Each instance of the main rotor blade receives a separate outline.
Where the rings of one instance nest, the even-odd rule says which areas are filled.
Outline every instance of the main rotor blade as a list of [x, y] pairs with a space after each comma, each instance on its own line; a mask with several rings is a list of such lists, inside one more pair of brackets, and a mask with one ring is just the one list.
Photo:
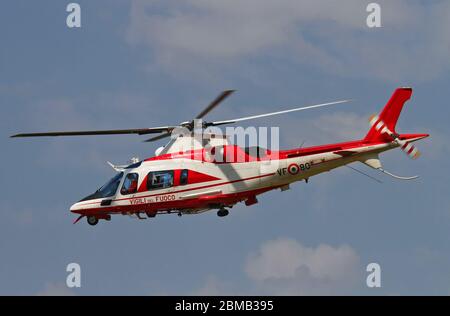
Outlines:
[[171, 136], [171, 132], [166, 132], [162, 134], [151, 138], [149, 139], [147, 139], [143, 142], [151, 142], [155, 141]]
[[230, 120], [217, 121], [209, 123], [208, 125], [213, 126], [228, 124], [254, 119], [270, 116], [283, 114], [298, 111], [316, 108], [343, 103], [349, 102], [352, 100], [340, 100], [342, 101], [338, 101], [320, 104], [303, 107], [280, 111], [268, 113], [257, 115], [239, 118], [234, 119]]
[[225, 99], [235, 91], [236, 90], [225, 90], [200, 113], [194, 118], [198, 119], [202, 118], [217, 106]]
[[138, 129], [133, 129], [111, 130], [103, 130], [81, 131], [54, 132], [34, 133], [24, 133], [13, 135], [12, 134], [11, 138], [24, 137], [44, 137], [67, 136], [78, 136], [101, 135], [106, 135], [129, 134], [136, 134], [141, 135], [171, 131], [175, 127], [167, 126], [165, 127], [146, 128]]

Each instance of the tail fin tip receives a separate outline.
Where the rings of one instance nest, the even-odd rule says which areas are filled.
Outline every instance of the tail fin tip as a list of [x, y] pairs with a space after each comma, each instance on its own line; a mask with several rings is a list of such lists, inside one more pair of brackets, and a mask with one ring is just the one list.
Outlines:
[[390, 130], [395, 133], [395, 128], [402, 109], [405, 103], [411, 98], [412, 92], [412, 87], [398, 87], [393, 93], [391, 97], [382, 110], [379, 115], [372, 115], [369, 120], [372, 126], [364, 139], [364, 140], [368, 141], [372, 141], [377, 140], [384, 137], [382, 132], [377, 129], [376, 126], [377, 121], [381, 121], [385, 123], [386, 127]]

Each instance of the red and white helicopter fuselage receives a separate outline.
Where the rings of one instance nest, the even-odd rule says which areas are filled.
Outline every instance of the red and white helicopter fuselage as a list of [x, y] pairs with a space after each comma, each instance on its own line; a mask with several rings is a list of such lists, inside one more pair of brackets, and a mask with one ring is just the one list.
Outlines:
[[[244, 202], [248, 206], [256, 204], [258, 195], [276, 189], [287, 190], [291, 183], [308, 179], [313, 176], [355, 162], [359, 162], [396, 178], [407, 180], [416, 177], [402, 177], [396, 176], [383, 169], [378, 155], [382, 152], [399, 147], [411, 158], [417, 158], [420, 154], [411, 142], [427, 137], [429, 134], [398, 134], [395, 129], [398, 118], [405, 102], [411, 98], [412, 88], [398, 88], [378, 116], [374, 115], [370, 120], [371, 128], [365, 137], [359, 140], [311, 147], [286, 150], [269, 150], [255, 147], [243, 148], [230, 143], [226, 136], [204, 133], [204, 129], [208, 127], [234, 123], [252, 119], [346, 102], [340, 101], [258, 115], [230, 120], [202, 123], [201, 133], [196, 133], [194, 127], [196, 120], [181, 123], [179, 126], [188, 129], [189, 133], [175, 137], [165, 147], [158, 149], [154, 157], [135, 162], [128, 166], [111, 166], [118, 172], [109, 182], [92, 194], [73, 205], [69, 210], [79, 215], [77, 222], [83, 217], [87, 217], [88, 223], [94, 225], [101, 219], [109, 220], [112, 214], [135, 215], [141, 219], [167, 213], [194, 214], [217, 208], [219, 216], [226, 216], [229, 208], [240, 202]], [[90, 135], [138, 134], [163, 133], [147, 141], [152, 141], [166, 137], [177, 128], [175, 125], [151, 128], [139, 129], [18, 134], [11, 137], [69, 136]], [[202, 118], [234, 91], [228, 90], [222, 93], [199, 114], [196, 119]]]
[[[171, 153], [147, 159], [133, 167], [124, 168], [120, 173], [116, 194], [79, 202], [70, 207], [72, 212], [87, 216], [91, 215], [107, 219], [109, 214], [127, 214], [144, 213], [152, 217], [157, 214], [175, 212], [182, 214], [191, 214], [226, 207], [230, 207], [239, 202], [245, 202], [247, 206], [257, 203], [256, 195], [278, 188], [287, 189], [290, 183], [308, 179], [313, 176], [356, 161], [367, 162], [378, 160], [377, 154], [399, 146], [394, 143], [366, 143], [362, 140], [337, 144], [275, 152], [267, 152], [259, 157], [254, 157], [247, 154], [244, 149], [234, 145], [220, 145], [220, 151], [226, 152], [234, 151], [241, 162], [217, 161], [204, 149], [178, 153]], [[133, 175], [133, 179], [137, 179], [137, 189], [128, 192], [124, 187], [127, 178], [132, 178], [128, 175]], [[169, 177], [165, 186], [152, 183], [150, 178], [156, 174]], [[427, 135], [403, 135], [402, 137], [411, 141], [421, 139]]]

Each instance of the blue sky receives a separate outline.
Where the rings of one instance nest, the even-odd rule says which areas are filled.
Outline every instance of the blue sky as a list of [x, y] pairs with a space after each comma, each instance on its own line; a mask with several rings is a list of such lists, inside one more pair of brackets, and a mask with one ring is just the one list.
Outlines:
[[[450, 294], [450, 213], [448, 160], [450, 59], [450, 5], [445, 1], [378, 1], [382, 9], [382, 28], [370, 30], [366, 25], [366, 1], [194, 1], [78, 1], [82, 11], [82, 28], [70, 29], [65, 26], [67, 1], [5, 1], [0, 12], [0, 83], [2, 167], [0, 213], [0, 294], [142, 294], [146, 295], [165, 294]], [[90, 193], [114, 174], [105, 161], [123, 163], [133, 156], [150, 157], [160, 144], [143, 143], [137, 136], [18, 140], [7, 137], [17, 132], [57, 130], [149, 127], [176, 123], [190, 119], [221, 91], [232, 87], [238, 91], [209, 117], [213, 119], [224, 119], [345, 98], [355, 99], [352, 104], [260, 120], [260, 126], [281, 126], [281, 148], [340, 141], [364, 136], [369, 115], [380, 110], [396, 86], [413, 86], [413, 99], [407, 103], [397, 126], [400, 132], [427, 132], [433, 136], [418, 144], [424, 156], [413, 162], [398, 150], [382, 156], [386, 169], [403, 175], [421, 174], [416, 182], [399, 182], [377, 175], [384, 182], [380, 185], [346, 168], [312, 178], [309, 184], [299, 183], [286, 192], [273, 191], [259, 198], [259, 204], [250, 207], [236, 206], [227, 218], [219, 219], [214, 212], [193, 216], [163, 216], [144, 221], [118, 216], [93, 228], [83, 222], [72, 226], [73, 215], [67, 211], [72, 203]], [[66, 264], [78, 262], [82, 270], [82, 287], [76, 290], [65, 288]], [[372, 261], [382, 265], [382, 289], [366, 288], [366, 267]]]

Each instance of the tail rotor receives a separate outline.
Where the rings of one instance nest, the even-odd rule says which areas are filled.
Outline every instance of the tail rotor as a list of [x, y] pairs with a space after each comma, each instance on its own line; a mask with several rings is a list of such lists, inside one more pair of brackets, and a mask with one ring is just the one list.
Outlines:
[[392, 140], [394, 142], [400, 147], [402, 151], [412, 159], [416, 159], [420, 157], [421, 153], [412, 143], [400, 138], [400, 135], [391, 131], [384, 122], [384, 121], [380, 119], [378, 115], [374, 114], [369, 119], [370, 125], [375, 128], [375, 130], [382, 134], [388, 135]]

